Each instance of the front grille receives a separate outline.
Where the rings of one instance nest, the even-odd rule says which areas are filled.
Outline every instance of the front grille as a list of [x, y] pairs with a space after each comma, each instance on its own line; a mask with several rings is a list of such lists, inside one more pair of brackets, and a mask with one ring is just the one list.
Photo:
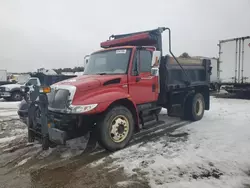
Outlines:
[[50, 108], [59, 109], [65, 109], [67, 106], [67, 104], [69, 96], [69, 91], [65, 89], [61, 89], [55, 90], [52, 89], [51, 93], [48, 94], [48, 98], [49, 106]]
[[5, 91], [5, 87], [0, 87], [0, 92], [4, 92]]

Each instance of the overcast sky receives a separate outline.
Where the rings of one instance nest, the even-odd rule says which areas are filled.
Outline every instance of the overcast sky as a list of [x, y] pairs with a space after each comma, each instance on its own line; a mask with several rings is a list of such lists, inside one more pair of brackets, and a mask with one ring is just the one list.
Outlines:
[[[212, 56], [218, 56], [217, 40], [242, 36], [250, 35], [250, 0], [155, 0], [151, 1], [147, 0], [66, 0], [0, 0], [0, 69], [5, 69], [18, 72], [25, 71], [33, 71], [40, 67], [53, 68], [82, 66], [84, 56], [100, 48], [100, 42], [108, 39], [111, 34], [117, 34], [157, 28], [160, 26], [169, 26], [172, 30], [172, 39], [173, 51], [177, 56], [186, 51], [191, 55]], [[167, 53], [167, 33], [164, 33], [164, 52]]]

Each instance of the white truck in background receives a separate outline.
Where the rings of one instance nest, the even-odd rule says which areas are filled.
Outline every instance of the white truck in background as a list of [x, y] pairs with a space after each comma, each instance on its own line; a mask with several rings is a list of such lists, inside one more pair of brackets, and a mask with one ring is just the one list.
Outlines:
[[6, 82], [7, 80], [7, 70], [4, 70], [0, 69], [0, 82]]
[[218, 45], [219, 47], [219, 80], [220, 78], [219, 88], [221, 87], [227, 91], [227, 92], [232, 93], [241, 94], [250, 96], [250, 40], [250, 36], [245, 36], [247, 37], [233, 38], [234, 39], [221, 40]]

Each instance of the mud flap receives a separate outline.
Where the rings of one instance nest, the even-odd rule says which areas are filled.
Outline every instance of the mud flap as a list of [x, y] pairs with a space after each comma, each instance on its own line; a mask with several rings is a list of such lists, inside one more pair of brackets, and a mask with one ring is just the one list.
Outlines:
[[95, 132], [93, 131], [91, 131], [87, 134], [89, 135], [88, 138], [89, 136], [86, 147], [84, 150], [84, 153], [91, 152], [97, 148], [98, 146], [97, 138]]

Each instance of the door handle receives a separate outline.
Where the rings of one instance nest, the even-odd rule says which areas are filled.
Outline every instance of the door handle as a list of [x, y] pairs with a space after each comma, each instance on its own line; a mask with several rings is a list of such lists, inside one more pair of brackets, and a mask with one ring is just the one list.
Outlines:
[[136, 82], [139, 82], [141, 79], [141, 77], [136, 77]]

